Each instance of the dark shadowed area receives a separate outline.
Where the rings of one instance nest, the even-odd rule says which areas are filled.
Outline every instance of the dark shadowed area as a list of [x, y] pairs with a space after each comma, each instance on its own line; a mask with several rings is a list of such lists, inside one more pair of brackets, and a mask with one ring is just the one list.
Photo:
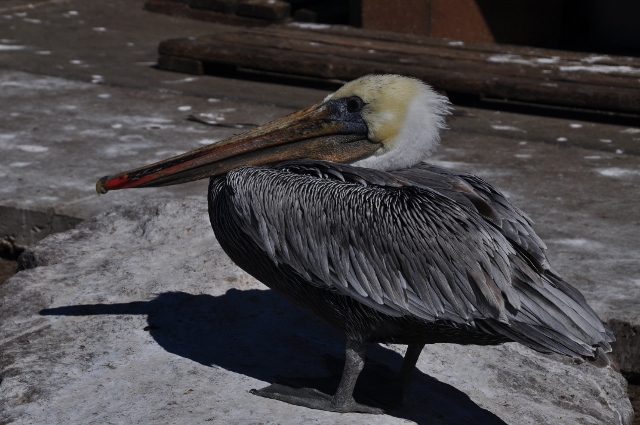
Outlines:
[[[222, 296], [194, 295], [182, 292], [166, 292], [147, 302], [66, 306], [41, 311], [41, 315], [74, 316], [147, 314], [148, 330], [156, 341], [167, 351], [207, 366], [214, 366], [269, 382], [275, 382], [278, 375], [293, 378], [302, 385], [314, 386], [322, 391], [334, 392], [340, 378], [323, 369], [323, 355], [343, 356], [344, 337], [336, 331], [297, 309], [273, 291], [253, 290], [241, 291], [232, 289]], [[420, 424], [446, 423], [452, 425], [497, 425], [506, 423], [492, 413], [478, 406], [466, 394], [416, 369], [410, 391], [402, 408], [390, 411], [389, 415], [410, 420]], [[372, 343], [368, 351], [369, 363], [374, 359], [397, 370], [402, 360], [400, 354]], [[305, 339], [318, 341], [316, 348], [300, 344], [297, 335], [301, 331]], [[296, 363], [287, 362], [287, 353], [296, 352]], [[291, 323], [297, 323], [295, 331], [291, 334]]]
[[18, 265], [16, 261], [8, 260], [0, 257], [0, 285], [1, 285], [12, 276], [16, 273]]

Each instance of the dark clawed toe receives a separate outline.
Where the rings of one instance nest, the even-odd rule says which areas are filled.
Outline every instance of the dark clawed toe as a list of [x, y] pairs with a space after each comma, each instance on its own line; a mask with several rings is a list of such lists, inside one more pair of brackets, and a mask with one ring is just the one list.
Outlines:
[[344, 413], [349, 412], [355, 412], [375, 414], [384, 414], [383, 409], [369, 406], [358, 403], [353, 400], [342, 405], [337, 405], [334, 401], [334, 397], [312, 388], [293, 388], [278, 384], [273, 384], [260, 390], [252, 389], [250, 392], [255, 395], [313, 409]]

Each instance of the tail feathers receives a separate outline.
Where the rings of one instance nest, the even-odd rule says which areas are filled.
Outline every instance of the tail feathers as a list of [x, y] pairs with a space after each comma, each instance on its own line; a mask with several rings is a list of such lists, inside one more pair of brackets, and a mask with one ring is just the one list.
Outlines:
[[605, 353], [605, 351], [600, 347], [598, 347], [593, 357], [587, 358], [587, 361], [597, 367], [602, 368], [606, 367], [611, 365], [611, 361]]
[[[567, 295], [563, 288], [552, 284], [544, 279], [544, 286], [530, 285], [517, 281], [516, 286], [520, 292], [522, 309], [513, 317], [513, 323], [525, 323], [548, 328], [562, 335], [566, 335], [572, 339], [583, 342], [589, 345], [597, 345], [600, 341], [611, 342], [606, 329], [594, 311], [587, 305], [586, 301], [579, 301]], [[570, 286], [563, 282], [566, 287]]]
[[605, 353], [611, 351], [610, 342], [615, 340], [612, 332], [604, 326], [594, 311], [587, 305], [586, 301], [578, 291], [555, 275], [547, 276], [541, 275], [543, 284], [538, 285], [516, 280], [514, 284], [520, 298], [521, 304], [520, 310], [509, 314], [508, 324], [492, 320], [486, 322], [494, 331], [542, 353], [555, 353], [571, 357], [583, 359], [599, 367], [606, 367], [611, 363]]
[[520, 323], [513, 323], [509, 325], [496, 321], [491, 321], [485, 321], [484, 325], [488, 325], [495, 333], [501, 334], [515, 341], [544, 354], [551, 354], [553, 353], [584, 360], [598, 367], [605, 367], [610, 365], [610, 361], [605, 352], [610, 352], [611, 348], [608, 342], [602, 341], [594, 345], [590, 345], [561, 334], [547, 328]]

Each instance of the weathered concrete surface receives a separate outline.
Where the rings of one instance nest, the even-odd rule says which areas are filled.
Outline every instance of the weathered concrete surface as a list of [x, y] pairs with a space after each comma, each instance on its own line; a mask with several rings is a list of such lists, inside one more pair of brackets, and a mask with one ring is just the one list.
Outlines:
[[[207, 184], [202, 182], [129, 194], [122, 197], [100, 198], [95, 191], [95, 183], [99, 177], [165, 158], [230, 136], [240, 130], [208, 126], [184, 120], [190, 113], [208, 121], [265, 123], [289, 111], [271, 106], [224, 101], [218, 98], [185, 97], [173, 94], [112, 87], [17, 72], [0, 71], [0, 113], [5, 117], [0, 128], [0, 177], [3, 181], [0, 191], [0, 211], [2, 236], [11, 235], [18, 245], [29, 245], [45, 236], [48, 226], [40, 223], [55, 217], [88, 218], [114, 204], [136, 202], [140, 197], [179, 196], [204, 196]], [[24, 210], [44, 213], [43, 217], [34, 216], [24, 219]]]
[[[19, 273], [1, 287], [2, 303], [0, 330], [2, 381], [0, 388], [0, 422], [19, 424], [71, 423], [169, 423], [388, 424], [412, 422], [422, 424], [629, 424], [632, 416], [624, 379], [613, 370], [540, 355], [514, 343], [498, 347], [462, 347], [443, 344], [426, 348], [405, 407], [387, 416], [328, 413], [301, 408], [251, 395], [248, 390], [273, 381], [275, 375], [324, 376], [322, 353], [340, 355], [344, 341], [335, 331], [301, 312], [239, 270], [227, 259], [210, 231], [204, 202], [198, 201], [147, 202], [105, 213], [67, 232], [50, 236], [28, 252], [26, 259], [33, 268]], [[402, 347], [377, 345], [370, 350], [371, 357], [397, 367]]]
[[208, 34], [230, 30], [229, 26], [151, 13], [143, 10], [144, 0], [106, 0], [99, 3], [83, 0], [56, 1], [31, 9], [27, 5], [34, 2], [27, 0], [12, 0], [27, 6], [20, 10], [0, 11], [0, 68], [58, 77], [97, 84], [178, 93], [203, 97], [214, 97], [255, 102], [292, 108], [302, 107], [316, 101], [318, 90], [287, 84], [269, 84], [248, 80], [217, 77], [199, 77], [156, 70], [151, 67], [157, 62], [157, 46], [164, 39]]

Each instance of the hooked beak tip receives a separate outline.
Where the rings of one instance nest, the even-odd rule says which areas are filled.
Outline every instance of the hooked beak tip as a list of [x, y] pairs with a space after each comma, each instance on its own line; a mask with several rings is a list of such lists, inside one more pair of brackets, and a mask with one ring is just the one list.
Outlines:
[[99, 195], [102, 194], [106, 194], [108, 191], [108, 189], [104, 187], [105, 183], [109, 180], [109, 176], [105, 176], [98, 180], [96, 184], [96, 191]]

